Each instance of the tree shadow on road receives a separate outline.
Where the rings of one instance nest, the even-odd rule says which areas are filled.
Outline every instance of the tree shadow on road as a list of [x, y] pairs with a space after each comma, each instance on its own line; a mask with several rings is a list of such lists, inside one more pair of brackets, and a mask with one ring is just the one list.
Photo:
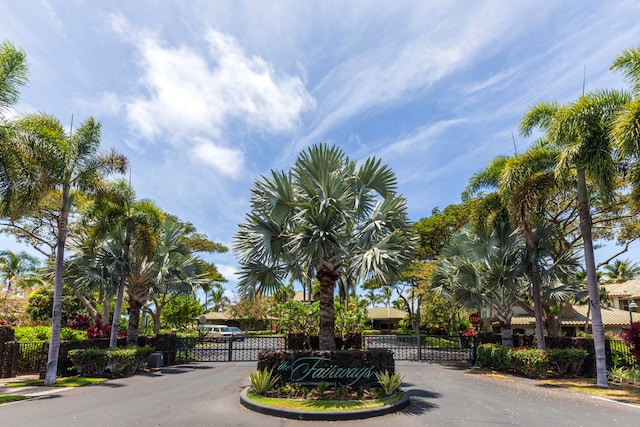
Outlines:
[[[430, 402], [429, 399], [436, 399], [442, 396], [440, 393], [430, 391], [422, 389], [406, 389], [405, 393], [410, 396], [411, 404], [401, 412], [408, 415], [422, 415], [438, 407], [435, 403]], [[403, 384], [405, 387], [407, 384]]]

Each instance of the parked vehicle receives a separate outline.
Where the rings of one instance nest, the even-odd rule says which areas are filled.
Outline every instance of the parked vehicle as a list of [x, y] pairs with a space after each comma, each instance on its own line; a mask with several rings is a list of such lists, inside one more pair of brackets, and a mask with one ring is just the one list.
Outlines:
[[233, 335], [231, 330], [228, 326], [224, 325], [215, 325], [203, 324], [199, 325], [199, 329], [205, 333], [205, 338], [212, 338], [216, 341], [224, 341], [230, 339]]
[[241, 328], [235, 327], [229, 327], [232, 333], [232, 338], [235, 340], [239, 341], [243, 341], [245, 338], [245, 332], [240, 329]]

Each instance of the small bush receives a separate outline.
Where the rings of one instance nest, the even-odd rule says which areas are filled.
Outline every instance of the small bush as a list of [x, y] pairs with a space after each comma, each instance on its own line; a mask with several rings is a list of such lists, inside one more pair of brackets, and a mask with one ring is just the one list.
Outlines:
[[257, 370], [249, 373], [249, 377], [251, 385], [254, 391], [259, 394], [264, 395], [269, 391], [274, 388], [275, 384], [279, 381], [279, 376], [273, 374], [273, 370], [263, 369], [265, 370]]
[[396, 392], [396, 391], [404, 380], [403, 376], [396, 373], [391, 374], [386, 370], [382, 372], [375, 372], [376, 378], [380, 386], [383, 390], [386, 395], [389, 396]]

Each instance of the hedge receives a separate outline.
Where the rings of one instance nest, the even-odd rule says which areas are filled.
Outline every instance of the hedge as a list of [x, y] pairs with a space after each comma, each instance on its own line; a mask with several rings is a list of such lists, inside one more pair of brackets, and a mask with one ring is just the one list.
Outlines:
[[136, 348], [112, 349], [80, 349], [70, 350], [67, 355], [73, 363], [79, 375], [100, 377], [105, 376], [112, 377], [133, 375], [145, 366], [149, 357], [154, 350], [152, 347], [134, 347]]
[[478, 346], [477, 353], [477, 361], [479, 366], [501, 371], [507, 371], [533, 378], [539, 378], [549, 376], [559, 377], [578, 375], [588, 351], [581, 349], [552, 349], [542, 350], [535, 348], [516, 348], [493, 344], [483, 344]]

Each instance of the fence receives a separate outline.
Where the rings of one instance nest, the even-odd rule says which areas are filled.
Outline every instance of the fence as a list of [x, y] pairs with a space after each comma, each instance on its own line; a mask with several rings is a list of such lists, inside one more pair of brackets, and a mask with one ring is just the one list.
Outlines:
[[629, 368], [640, 368], [640, 364], [634, 355], [630, 353], [630, 348], [627, 344], [620, 340], [613, 340], [613, 339], [609, 341], [610, 346], [611, 358], [609, 366], [616, 368], [624, 367]]
[[[393, 352], [395, 360], [474, 360], [475, 356], [473, 337], [451, 336], [380, 335], [363, 337], [363, 348], [389, 349]], [[221, 362], [232, 361], [257, 361], [259, 350], [286, 350], [284, 337], [248, 337], [242, 341], [228, 340], [222, 342], [201, 338], [177, 338], [176, 343], [176, 361], [217, 361]]]

